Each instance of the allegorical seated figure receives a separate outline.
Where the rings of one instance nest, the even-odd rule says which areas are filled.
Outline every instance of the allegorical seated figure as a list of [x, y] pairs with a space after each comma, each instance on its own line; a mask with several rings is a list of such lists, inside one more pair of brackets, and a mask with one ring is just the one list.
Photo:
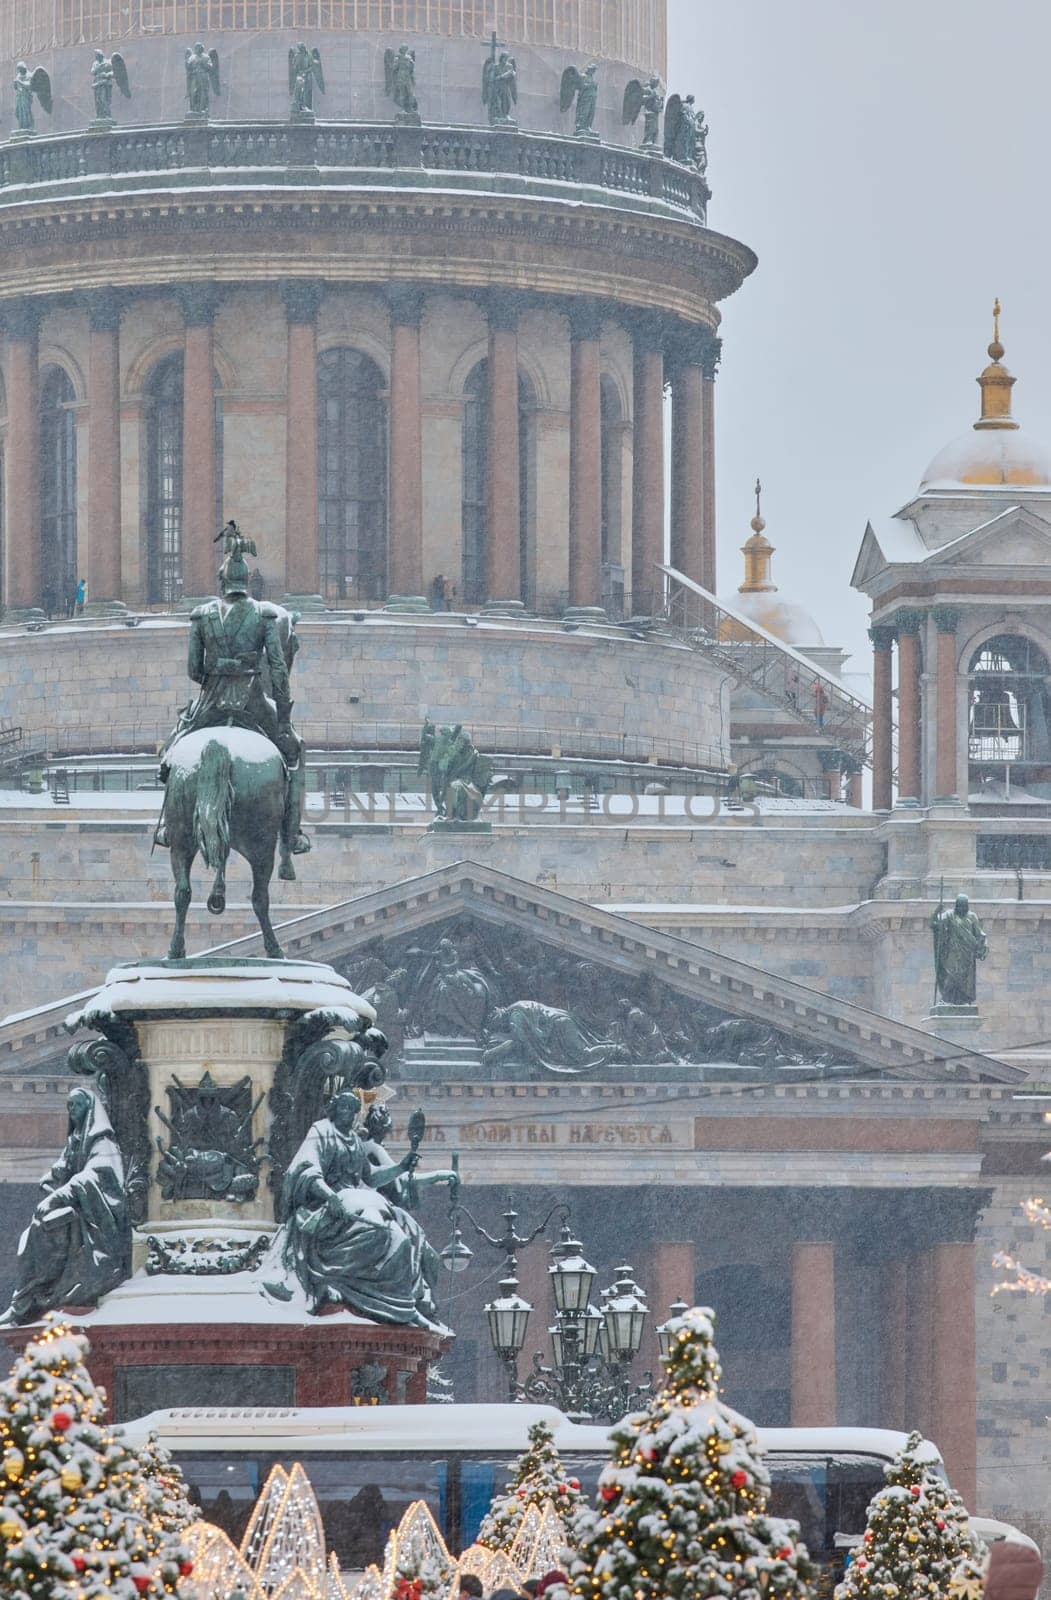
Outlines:
[[[440, 1263], [416, 1219], [390, 1196], [399, 1192], [399, 1180], [414, 1172], [419, 1157], [413, 1151], [398, 1163], [391, 1162], [376, 1141], [356, 1129], [362, 1101], [353, 1090], [342, 1090], [330, 1101], [326, 1116], [312, 1125], [285, 1174], [281, 1200], [285, 1220], [273, 1243], [270, 1260], [298, 1279], [312, 1312], [339, 1305], [378, 1322], [429, 1327], [439, 1325], [434, 1295]], [[267, 1283], [268, 1291], [283, 1299], [289, 1296], [284, 1284]], [[455, 1181], [450, 1173], [429, 1175], [429, 1181]]]
[[129, 1267], [131, 1229], [125, 1197], [124, 1167], [111, 1122], [99, 1094], [89, 1087], [78, 1084], [68, 1095], [68, 1130], [63, 1153], [40, 1184], [45, 1193], [20, 1241], [17, 1262], [17, 1285], [12, 1302], [0, 1322], [8, 1325], [29, 1322], [49, 1310], [92, 1305], [123, 1281]]
[[[200, 694], [185, 708], [162, 751], [160, 778], [166, 784], [170, 773], [166, 754], [182, 735], [202, 729], [229, 726], [254, 730], [275, 745], [285, 762], [289, 780], [282, 835], [285, 848], [278, 876], [293, 880], [295, 873], [285, 854], [305, 854], [311, 846], [301, 827], [305, 788], [305, 759], [302, 744], [291, 723], [290, 669], [297, 646], [293, 632], [283, 641], [280, 621], [289, 614], [249, 597], [249, 573], [245, 553], [256, 554], [255, 546], [231, 520], [222, 531], [226, 553], [219, 575], [222, 598], [209, 600], [192, 611], [187, 675], [200, 686]], [[163, 814], [155, 835], [158, 846], [168, 847], [169, 839]], [[268, 675], [270, 694], [265, 691], [264, 674]]]

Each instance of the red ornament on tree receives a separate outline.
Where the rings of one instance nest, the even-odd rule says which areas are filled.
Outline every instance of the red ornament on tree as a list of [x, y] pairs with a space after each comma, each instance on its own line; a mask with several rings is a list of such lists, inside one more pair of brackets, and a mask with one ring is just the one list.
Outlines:
[[564, 1483], [560, 1483], [558, 1486], [558, 1493], [564, 1495], [569, 1493], [568, 1484]]
[[616, 1499], [620, 1492], [618, 1487], [614, 1485], [605, 1485], [600, 1488], [600, 1496], [604, 1502], [609, 1503]]
[[81, 1554], [77, 1553], [71, 1556], [72, 1564], [77, 1573], [82, 1573], [86, 1570], [87, 1563], [86, 1558]]
[[874, 1536], [871, 1530], [867, 1529], [864, 1534], [863, 1538], [865, 1542], [872, 1542]]
[[791, 1545], [785, 1545], [776, 1552], [779, 1559], [789, 1559], [793, 1554], [793, 1549]]
[[192, 1560], [183, 1560], [179, 1566], [179, 1572], [181, 1576], [188, 1577], [193, 1572], [194, 1566]]
[[914, 1500], [918, 1500], [921, 1495], [921, 1490], [919, 1485], [913, 1485], [910, 1490], [911, 1496]]
[[575, 1478], [571, 1478], [567, 1480], [569, 1485], [573, 1490], [579, 1490], [580, 1486], [579, 1480]]
[[736, 1489], [741, 1489], [745, 1487], [748, 1481], [748, 1477], [745, 1471], [738, 1469], [732, 1474], [731, 1479], [732, 1486]]
[[523, 1499], [526, 1495], [526, 1490], [520, 1487], [516, 1491], [516, 1496]]
[[136, 1589], [139, 1593], [144, 1593], [149, 1589], [151, 1581], [149, 1577], [142, 1574], [133, 1576], [133, 1582]]
[[855, 1563], [857, 1567], [861, 1569], [865, 1569], [868, 1565], [867, 1561], [863, 1558], [859, 1558]]
[[941, 1518], [936, 1518], [936, 1526], [939, 1531], [945, 1530], [946, 1525], [945, 1520]]
[[658, 1452], [652, 1448], [647, 1448], [640, 1452], [642, 1459], [648, 1463], [654, 1463], [658, 1458]]
[[53, 1429], [58, 1432], [62, 1433], [69, 1429], [73, 1422], [73, 1416], [67, 1411], [60, 1409], [52, 1413], [50, 1421]]

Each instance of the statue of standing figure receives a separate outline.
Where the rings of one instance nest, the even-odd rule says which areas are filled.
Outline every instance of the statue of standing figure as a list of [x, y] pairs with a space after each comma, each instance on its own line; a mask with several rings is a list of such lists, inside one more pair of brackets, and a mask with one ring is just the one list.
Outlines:
[[970, 910], [967, 895], [957, 895], [953, 908], [948, 910], [941, 899], [930, 919], [933, 941], [937, 993], [945, 1005], [973, 1007], [976, 1003], [977, 962], [986, 959], [988, 952], [987, 938], [977, 916]]
[[112, 123], [112, 106], [114, 87], [118, 88], [124, 98], [131, 99], [130, 81], [124, 57], [117, 51], [108, 58], [101, 49], [95, 51], [91, 72], [91, 78], [94, 98], [96, 123]]
[[654, 75], [644, 86], [639, 79], [632, 79], [626, 87], [623, 108], [623, 122], [625, 126], [636, 124], [640, 114], [644, 115], [642, 149], [655, 151], [659, 149], [660, 120], [665, 104], [665, 97], [660, 78]]
[[598, 100], [598, 64], [592, 61], [582, 74], [572, 64], [566, 68], [561, 78], [560, 107], [563, 113], [569, 110], [576, 99], [575, 124], [575, 135], [597, 139], [594, 129]]
[[497, 58], [495, 47], [483, 67], [482, 100], [488, 110], [490, 126], [514, 126], [513, 108], [517, 106], [518, 95], [517, 84], [518, 71], [516, 60], [503, 50]]
[[403, 43], [397, 51], [386, 49], [384, 60], [385, 68], [385, 91], [387, 96], [393, 100], [398, 109], [398, 122], [419, 123], [419, 113], [415, 78], [416, 58], [415, 51]]
[[313, 121], [315, 88], [323, 94], [326, 90], [320, 52], [316, 47], [311, 51], [303, 42], [289, 50], [289, 88], [291, 100], [291, 120]]
[[703, 176], [707, 169], [706, 140], [708, 129], [701, 112], [696, 107], [694, 94], [683, 98], [674, 94], [668, 101], [665, 119], [664, 154], [684, 165], [695, 167]]
[[17, 62], [14, 83], [15, 120], [18, 133], [31, 133], [35, 130], [34, 111], [34, 98], [38, 101], [42, 110], [49, 115], [52, 110], [52, 94], [50, 77], [45, 68], [39, 66], [31, 71], [24, 61]]
[[437, 818], [445, 820], [475, 821], [493, 780], [494, 770], [491, 760], [478, 751], [461, 724], [439, 728], [428, 718], [422, 729], [417, 775], [428, 777]]
[[212, 94], [218, 96], [221, 88], [218, 51], [213, 48], [207, 52], [202, 41], [196, 41], [193, 46], [185, 51], [185, 65], [189, 114], [192, 118], [203, 119], [209, 116]]

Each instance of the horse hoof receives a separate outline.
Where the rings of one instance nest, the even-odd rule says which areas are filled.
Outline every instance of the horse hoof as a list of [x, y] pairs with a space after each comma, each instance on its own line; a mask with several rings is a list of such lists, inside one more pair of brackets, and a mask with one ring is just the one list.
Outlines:
[[279, 960], [284, 960], [284, 952], [282, 947], [276, 943], [266, 946], [266, 954], [270, 959]]
[[296, 881], [296, 874], [294, 866], [291, 860], [287, 858], [281, 861], [278, 872], [278, 878], [283, 881]]
[[214, 892], [208, 897], [207, 904], [207, 908], [210, 913], [216, 915], [222, 914], [225, 910], [226, 904], [225, 894], [220, 892]]
[[172, 944], [169, 949], [167, 957], [168, 960], [181, 960], [185, 959], [185, 945]]

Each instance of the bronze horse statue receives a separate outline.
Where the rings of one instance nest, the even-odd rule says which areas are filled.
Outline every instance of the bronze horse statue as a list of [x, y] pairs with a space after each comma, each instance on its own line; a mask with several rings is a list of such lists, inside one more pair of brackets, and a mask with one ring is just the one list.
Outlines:
[[183, 734], [171, 747], [166, 758], [169, 769], [164, 810], [175, 886], [175, 925], [167, 957], [172, 960], [185, 958], [185, 919], [192, 898], [191, 869], [198, 852], [215, 877], [206, 905], [212, 914], [221, 915], [226, 905], [226, 869], [231, 849], [247, 860], [252, 872], [251, 903], [260, 927], [267, 956], [279, 960], [283, 954], [270, 920], [269, 889], [286, 806], [286, 768], [279, 750], [261, 734], [241, 727], [211, 727]]

